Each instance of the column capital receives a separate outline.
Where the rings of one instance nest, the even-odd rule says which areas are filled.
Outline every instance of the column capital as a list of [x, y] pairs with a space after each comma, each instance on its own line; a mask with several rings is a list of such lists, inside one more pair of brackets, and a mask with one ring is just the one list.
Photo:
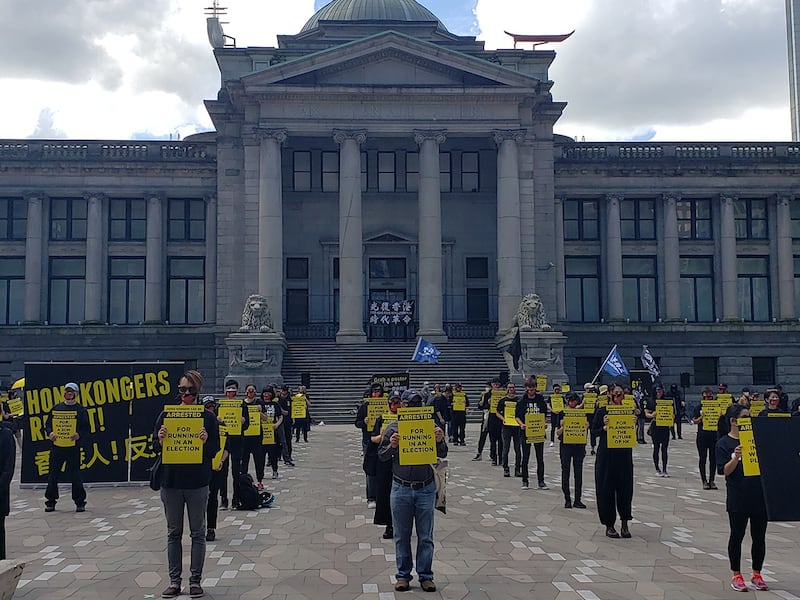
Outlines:
[[671, 192], [666, 192], [662, 194], [662, 198], [665, 203], [676, 203], [682, 199], [682, 195], [678, 192], [674, 192], [670, 191]]
[[145, 199], [149, 201], [154, 200], [162, 201], [165, 199], [166, 195], [163, 191], [146, 191], [143, 195]]
[[516, 129], [512, 130], [492, 130], [493, 141], [499, 146], [505, 141], [513, 141], [517, 143], [524, 141], [527, 130], [523, 129]]
[[431, 140], [435, 141], [439, 145], [445, 142], [446, 138], [446, 130], [413, 130], [414, 140], [417, 145], [421, 145], [424, 141]]
[[88, 201], [92, 199], [103, 200], [106, 196], [104, 193], [100, 192], [86, 192], [83, 194], [83, 198]]
[[793, 200], [795, 196], [788, 192], [780, 192], [776, 194], [776, 201], [778, 206], [788, 206]]
[[724, 192], [719, 194], [720, 199], [722, 203], [727, 204], [731, 203], [737, 199], [738, 199], [738, 195], [733, 193], [726, 193]]
[[624, 199], [624, 194], [618, 193], [605, 193], [605, 199], [608, 204], [612, 205], [616, 203], [617, 204]]
[[256, 145], [265, 140], [272, 140], [276, 141], [280, 144], [283, 144], [288, 138], [288, 131], [284, 128], [266, 128], [255, 126], [253, 126], [244, 131], [242, 135], [242, 138], [245, 145]]
[[42, 191], [27, 191], [23, 193], [23, 197], [28, 203], [35, 202], [43, 202], [48, 196]]
[[333, 129], [333, 138], [335, 142], [340, 145], [345, 141], [351, 139], [356, 141], [359, 146], [365, 143], [367, 138], [367, 131], [363, 129], [354, 130]]

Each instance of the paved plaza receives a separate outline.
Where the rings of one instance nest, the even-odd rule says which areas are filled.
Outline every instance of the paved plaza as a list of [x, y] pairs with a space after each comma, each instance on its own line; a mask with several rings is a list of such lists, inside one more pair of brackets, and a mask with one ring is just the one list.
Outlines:
[[[598, 522], [593, 491], [593, 456], [587, 456], [585, 472], [587, 510], [563, 509], [557, 447], [544, 448], [549, 491], [521, 491], [519, 478], [504, 478], [500, 467], [492, 467], [485, 452], [483, 462], [473, 462], [478, 428], [470, 424], [467, 448], [451, 446], [447, 515], [436, 514], [434, 574], [439, 591], [426, 597], [451, 599], [621, 600], [716, 599], [737, 597], [729, 585], [724, 480], [719, 491], [702, 491], [697, 472], [694, 432], [670, 445], [670, 479], [654, 476], [650, 445], [636, 449], [633, 539], [608, 540]], [[296, 469], [283, 469], [275, 507], [254, 512], [221, 512], [216, 541], [208, 544], [203, 584], [208, 598], [247, 600], [315, 600], [320, 598], [382, 600], [423, 595], [415, 577], [410, 593], [394, 593], [394, 544], [380, 538], [383, 529], [372, 524], [372, 510], [367, 509], [360, 453], [360, 432], [351, 426], [315, 426], [308, 444], [295, 444]], [[7, 520], [8, 556], [28, 563], [15, 597], [21, 600], [45, 599], [116, 600], [158, 598], [166, 585], [166, 531], [161, 501], [149, 488], [89, 488], [87, 513], [77, 514], [65, 488], [55, 513], [43, 513], [43, 490], [19, 490], [16, 481], [12, 487], [12, 510]], [[800, 571], [797, 567], [800, 527], [792, 523], [769, 524], [765, 578], [772, 588], [771, 592], [750, 592], [750, 597], [796, 599], [800, 596]], [[184, 535], [184, 586], [188, 577], [188, 535]], [[745, 538], [743, 571], [749, 564], [749, 538]]]

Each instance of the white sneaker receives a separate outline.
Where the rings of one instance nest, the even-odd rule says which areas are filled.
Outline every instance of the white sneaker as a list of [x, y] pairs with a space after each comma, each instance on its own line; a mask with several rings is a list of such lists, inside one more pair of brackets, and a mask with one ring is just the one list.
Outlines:
[[376, 502], [374, 501], [368, 501], [367, 507], [369, 508], [367, 509], [372, 509], [376, 508]]
[[549, 447], [553, 447], [554, 446], [554, 442], [551, 441], [549, 444]]
[[661, 475], [662, 477], [669, 478], [670, 476], [668, 472], [669, 471], [664, 470]]

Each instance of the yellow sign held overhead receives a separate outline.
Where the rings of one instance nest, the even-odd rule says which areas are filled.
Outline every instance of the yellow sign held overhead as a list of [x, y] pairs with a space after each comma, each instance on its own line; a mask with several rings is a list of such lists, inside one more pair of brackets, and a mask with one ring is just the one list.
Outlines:
[[433, 414], [433, 406], [416, 407], [400, 408], [397, 413], [399, 442], [399, 461], [401, 465], [416, 465], [435, 464], [437, 461]]

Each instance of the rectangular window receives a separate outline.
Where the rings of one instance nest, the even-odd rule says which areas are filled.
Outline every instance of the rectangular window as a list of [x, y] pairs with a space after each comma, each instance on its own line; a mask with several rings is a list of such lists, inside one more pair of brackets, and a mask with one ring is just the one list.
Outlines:
[[168, 225], [170, 241], [205, 241], [205, 202], [201, 199], [170, 199], [168, 206]]
[[21, 198], [0, 198], [0, 239], [7, 240], [26, 240], [27, 218], [27, 203], [25, 199]]
[[451, 154], [448, 152], [440, 152], [439, 156], [440, 168], [440, 192], [451, 192], [452, 188], [451, 163]]
[[620, 214], [621, 234], [622, 240], [655, 240], [655, 201], [651, 199], [622, 199], [620, 206]]
[[419, 188], [419, 152], [406, 152], [405, 156], [406, 158], [406, 191], [411, 192], [417, 192]]
[[339, 280], [340, 266], [339, 257], [334, 257], [332, 263], [333, 278], [334, 282]]
[[368, 162], [368, 156], [366, 152], [361, 152], [361, 162], [360, 166], [361, 170], [361, 191], [366, 192], [368, 188], [368, 172], [367, 168]]
[[711, 199], [691, 199], [677, 201], [678, 235], [680, 239], [695, 239], [708, 240], [712, 239], [711, 208]]
[[715, 318], [714, 297], [713, 257], [680, 257], [680, 269], [681, 317], [688, 321], [695, 322], [713, 322]]
[[370, 258], [369, 263], [369, 267], [370, 279], [405, 279], [406, 275], [406, 262], [404, 258]]
[[753, 257], [739, 256], [737, 259], [739, 316], [746, 321], [770, 321], [771, 315], [769, 280], [769, 257]]
[[718, 382], [718, 358], [714, 357], [693, 357], [693, 364], [695, 385], [702, 386], [715, 386]]
[[796, 240], [800, 239], [800, 199], [796, 198], [790, 198], [790, 210], [791, 230], [792, 238]]
[[466, 300], [467, 316], [467, 322], [474, 323], [486, 323], [489, 319], [489, 292], [488, 288], [468, 288]]
[[775, 373], [775, 357], [752, 357], [752, 380], [754, 385], [771, 386], [776, 382]]
[[293, 191], [311, 191], [311, 153], [308, 151], [295, 151], [293, 154]]
[[144, 199], [125, 199], [111, 198], [109, 202], [109, 241], [142, 241], [146, 239], [146, 205]]
[[378, 152], [378, 192], [394, 192], [396, 188], [396, 157], [395, 152]]
[[597, 200], [565, 200], [563, 204], [564, 236], [564, 240], [595, 240], [599, 239], [599, 205]]
[[85, 240], [87, 227], [87, 201], [83, 198], [52, 198], [50, 202], [50, 239], [54, 241], [66, 241]]
[[599, 257], [566, 257], [565, 262], [566, 296], [566, 316], [568, 321], [577, 322], [600, 322], [600, 292]]
[[309, 277], [309, 262], [308, 258], [286, 258], [286, 278], [294, 280], [307, 280]]
[[466, 279], [488, 279], [488, 257], [466, 257]]
[[205, 299], [205, 275], [203, 258], [180, 258], [170, 257], [168, 264], [168, 308], [169, 320], [171, 324], [194, 324], [203, 323], [204, 319]]
[[576, 357], [576, 382], [588, 382], [593, 381], [596, 374], [600, 368], [602, 362], [602, 358], [596, 357]]
[[24, 320], [24, 281], [25, 259], [20, 257], [0, 258], [0, 325], [14, 325]]
[[145, 294], [145, 258], [119, 258], [115, 257], [109, 259], [108, 306], [108, 322], [114, 324], [136, 324], [144, 321]]
[[656, 261], [654, 257], [635, 258], [631, 257], [623, 257], [623, 307], [624, 317], [630, 321], [645, 322], [657, 321], [658, 315]]
[[339, 189], [339, 152], [322, 152], [322, 192], [337, 192]]
[[85, 258], [50, 258], [49, 301], [48, 321], [51, 325], [58, 324], [79, 324], [84, 318], [85, 266]]
[[476, 192], [480, 190], [479, 163], [479, 152], [462, 152], [461, 157], [461, 189], [465, 192]]
[[766, 239], [768, 234], [767, 225], [767, 203], [766, 199], [735, 199], [733, 203], [734, 211], [736, 235], [736, 239]]
[[286, 289], [286, 322], [293, 325], [308, 324], [309, 320], [309, 296], [308, 289]]
[[795, 311], [795, 316], [800, 318], [800, 256], [794, 256], [793, 260], [794, 264], [794, 289]]

